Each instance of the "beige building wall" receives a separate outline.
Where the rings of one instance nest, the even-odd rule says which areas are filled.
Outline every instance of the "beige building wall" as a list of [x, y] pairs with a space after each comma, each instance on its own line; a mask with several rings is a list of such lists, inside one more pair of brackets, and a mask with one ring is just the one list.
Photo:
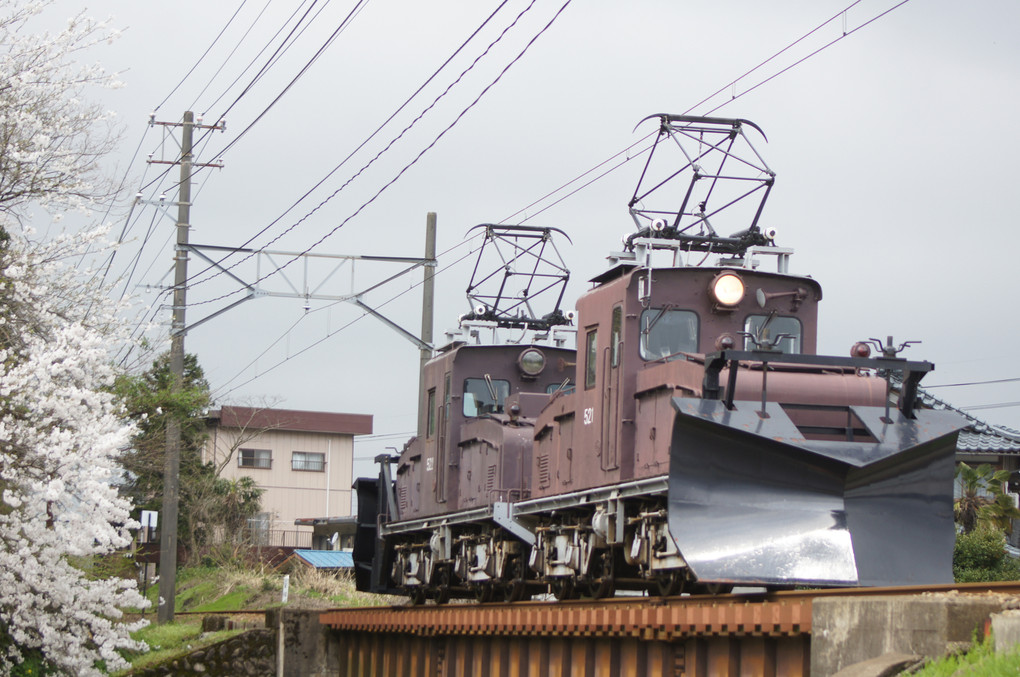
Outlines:
[[[271, 430], [261, 432], [254, 436], [252, 432], [218, 426], [213, 428], [206, 447], [205, 460], [224, 465], [221, 476], [230, 479], [246, 476], [253, 478], [265, 491], [262, 496], [263, 511], [271, 515], [271, 529], [283, 531], [307, 531], [310, 535], [312, 528], [294, 525], [296, 518], [349, 516], [352, 497], [353, 435], [348, 434]], [[323, 468], [319, 470], [315, 454], [322, 454]], [[264, 458], [266, 449], [270, 454], [269, 463]], [[261, 450], [253, 455], [242, 450]], [[241, 465], [239, 459], [243, 457], [246, 465]]]

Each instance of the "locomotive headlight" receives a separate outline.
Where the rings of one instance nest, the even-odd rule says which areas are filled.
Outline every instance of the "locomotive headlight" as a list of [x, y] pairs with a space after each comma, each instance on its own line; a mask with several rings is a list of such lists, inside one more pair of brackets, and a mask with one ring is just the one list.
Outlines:
[[743, 298], [745, 291], [744, 284], [740, 277], [733, 273], [725, 272], [719, 275], [712, 281], [710, 289], [712, 297], [719, 305], [731, 308], [737, 305]]
[[546, 362], [545, 355], [539, 350], [534, 348], [530, 348], [523, 351], [518, 358], [518, 366], [524, 377], [529, 378], [536, 378], [544, 370]]

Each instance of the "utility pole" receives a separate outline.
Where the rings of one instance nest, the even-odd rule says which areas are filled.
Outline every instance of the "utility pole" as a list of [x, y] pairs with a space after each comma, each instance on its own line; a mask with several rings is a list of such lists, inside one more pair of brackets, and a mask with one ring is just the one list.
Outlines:
[[425, 259], [431, 263], [424, 267], [423, 287], [421, 340], [430, 347], [420, 348], [420, 357], [418, 419], [418, 437], [423, 440], [427, 435], [428, 418], [427, 403], [427, 397], [423, 389], [425, 364], [433, 357], [431, 346], [433, 339], [434, 285], [437, 217], [435, 212], [428, 212], [426, 223]]
[[[182, 389], [184, 370], [184, 351], [187, 269], [189, 241], [191, 194], [191, 175], [194, 164], [193, 151], [193, 128], [225, 130], [222, 120], [215, 125], [195, 124], [193, 111], [186, 111], [182, 123], [156, 122], [153, 115], [149, 124], [182, 128], [179, 160], [165, 161], [149, 160], [153, 163], [180, 165], [180, 178], [176, 227], [175, 267], [171, 331], [170, 366], [172, 379], [171, 392], [175, 395]], [[160, 530], [159, 599], [157, 618], [159, 623], [172, 622], [174, 617], [178, 536], [179, 476], [181, 450], [181, 424], [171, 416], [167, 417], [162, 516], [162, 526]], [[199, 166], [222, 167], [218, 162]]]
[[[175, 396], [181, 390], [183, 381], [187, 267], [190, 218], [192, 147], [194, 118], [192, 110], [184, 113], [181, 144], [179, 197], [175, 255], [175, 278], [171, 332], [170, 364], [172, 381], [171, 391]], [[178, 536], [179, 470], [181, 450], [181, 424], [171, 415], [167, 418], [163, 497], [163, 526], [161, 530], [159, 599], [157, 618], [159, 623], [173, 622], [174, 616]]]

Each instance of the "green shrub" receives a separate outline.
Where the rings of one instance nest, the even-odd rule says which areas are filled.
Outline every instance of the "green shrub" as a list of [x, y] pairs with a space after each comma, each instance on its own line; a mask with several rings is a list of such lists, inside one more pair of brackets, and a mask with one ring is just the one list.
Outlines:
[[1005, 552], [1005, 537], [1001, 531], [988, 528], [979, 528], [969, 533], [962, 533], [957, 535], [954, 549], [953, 564], [954, 579], [958, 582], [984, 582], [1020, 579], [1020, 563]]

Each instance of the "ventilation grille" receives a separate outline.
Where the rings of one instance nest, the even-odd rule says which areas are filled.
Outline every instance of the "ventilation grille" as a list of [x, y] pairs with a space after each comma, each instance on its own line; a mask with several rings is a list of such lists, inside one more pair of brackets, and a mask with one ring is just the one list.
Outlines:
[[551, 483], [549, 463], [549, 457], [547, 454], [538, 456], [538, 478], [540, 487], [548, 487]]

